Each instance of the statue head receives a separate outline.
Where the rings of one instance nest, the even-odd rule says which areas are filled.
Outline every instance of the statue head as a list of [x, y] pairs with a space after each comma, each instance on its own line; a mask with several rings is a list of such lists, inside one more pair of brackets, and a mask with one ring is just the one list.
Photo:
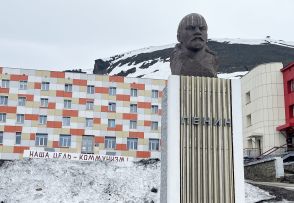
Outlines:
[[187, 49], [191, 51], [198, 51], [206, 47], [207, 39], [207, 30], [208, 28], [205, 20], [204, 17], [199, 14], [195, 13], [191, 13], [191, 14], [185, 16], [181, 21], [178, 28], [177, 34], [177, 38], [180, 43]]

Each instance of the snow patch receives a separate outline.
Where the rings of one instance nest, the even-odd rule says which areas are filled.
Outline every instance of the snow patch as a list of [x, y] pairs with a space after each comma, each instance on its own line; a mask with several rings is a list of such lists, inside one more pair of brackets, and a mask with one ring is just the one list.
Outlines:
[[116, 61], [125, 59], [130, 57], [136, 55], [143, 53], [148, 53], [156, 51], [165, 49], [174, 47], [176, 43], [172, 44], [171, 44], [159, 46], [152, 46], [140, 49], [127, 52], [120, 54], [116, 55], [119, 56], [114, 60], [112, 58], [116, 56], [105, 58], [102, 60], [106, 61], [113, 60], [112, 62], [113, 63], [117, 62]]
[[[136, 72], [130, 74], [129, 73], [127, 77], [139, 77], [153, 79], [162, 79], [167, 80], [170, 75], [171, 75], [170, 64], [169, 62], [165, 62], [161, 60], [161, 61], [158, 62], [150, 66], [146, 69], [144, 69], [138, 68], [145, 62], [140, 63], [135, 66], [130, 66], [126, 64], [122, 66], [117, 67], [114, 69], [112, 71], [109, 75], [113, 75], [117, 74], [122, 71], [126, 71], [130, 69], [135, 67], [136, 68]], [[227, 73], [221, 73], [217, 74], [218, 78], [229, 79], [238, 79], [248, 73], [248, 71], [239, 71], [241, 72]]]
[[239, 71], [241, 72], [226, 73], [220, 73], [216, 76], [218, 76], [218, 78], [229, 79], [239, 79], [244, 76], [244, 75], [248, 73], [248, 71]]
[[[119, 66], [113, 69], [109, 74], [109, 75], [113, 75], [117, 74], [122, 71], [126, 71], [134, 67], [136, 68], [136, 72], [134, 73], [128, 74], [127, 78], [128, 77], [137, 77], [139, 76], [143, 78], [156, 79], [162, 79], [167, 80], [170, 75], [171, 75], [170, 64], [169, 62], [165, 62], [161, 60], [161, 61], [158, 62], [150, 66], [146, 69], [143, 69], [139, 68], [144, 62], [138, 64], [134, 66], [129, 66], [128, 64], [122, 65], [124, 66]], [[225, 73], [218, 73], [218, 78], [229, 79], [238, 79], [242, 77], [249, 72], [247, 71], [239, 71], [241, 72]], [[94, 69], [84, 69], [83, 71], [88, 73], [86, 74], [92, 74], [93, 70]]]
[[210, 41], [214, 41], [223, 43], [234, 44], [243, 44], [252, 45], [269, 44], [273, 44], [286, 47], [293, 48], [294, 48], [294, 42], [286, 42], [282, 40], [277, 40], [269, 38], [263, 39], [242, 39], [238, 38], [234, 39], [228, 38], [217, 38], [215, 39], [209, 39]]
[[262, 200], [266, 200], [274, 198], [275, 197], [271, 195], [267, 192], [259, 188], [247, 183], [245, 183], [245, 195], [246, 203], [254, 203]]

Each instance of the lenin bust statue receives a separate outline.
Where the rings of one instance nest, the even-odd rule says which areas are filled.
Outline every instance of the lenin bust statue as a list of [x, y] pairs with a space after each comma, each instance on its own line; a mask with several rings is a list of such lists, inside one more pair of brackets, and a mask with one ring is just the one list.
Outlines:
[[177, 34], [177, 38], [179, 42], [175, 47], [172, 53], [171, 58], [170, 64], [172, 75], [200, 76], [207, 77], [217, 77], [217, 68], [218, 66], [216, 54], [208, 48], [207, 43], [207, 30], [208, 28], [205, 19], [200, 14], [193, 13], [184, 17], [181, 21], [178, 28]]

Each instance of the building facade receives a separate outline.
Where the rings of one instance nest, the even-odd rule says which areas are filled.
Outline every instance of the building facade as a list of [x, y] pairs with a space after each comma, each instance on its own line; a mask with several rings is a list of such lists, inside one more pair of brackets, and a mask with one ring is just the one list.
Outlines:
[[283, 68], [282, 63], [270, 63], [268, 64], [263, 64], [256, 67], [247, 74], [241, 79], [242, 109], [243, 130], [244, 156], [256, 157], [274, 148], [277, 149], [284, 149], [279, 147], [285, 146], [286, 141], [285, 136], [275, 128], [285, 123], [284, 87], [283, 82], [283, 76], [280, 70]]
[[283, 75], [284, 94], [285, 108], [285, 123], [277, 128], [277, 130], [284, 134], [286, 137], [287, 147], [289, 151], [294, 151], [294, 63], [292, 63], [282, 69], [281, 71]]
[[0, 68], [1, 87], [0, 92], [0, 159], [22, 159], [24, 150], [33, 150], [76, 153], [91, 153], [103, 155], [127, 156], [138, 158], [160, 158], [161, 101], [162, 91], [166, 85], [166, 80], [159, 80], [96, 75], [78, 73], [4, 68]]

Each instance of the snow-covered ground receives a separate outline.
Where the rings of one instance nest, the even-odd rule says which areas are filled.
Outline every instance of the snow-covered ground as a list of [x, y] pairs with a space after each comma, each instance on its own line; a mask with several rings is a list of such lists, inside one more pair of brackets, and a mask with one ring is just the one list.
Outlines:
[[153, 187], [159, 190], [160, 180], [160, 164], [153, 164], [146, 166], [133, 163], [129, 164], [106, 162], [85, 162], [36, 159], [30, 161], [26, 160], [5, 163], [0, 169], [0, 202], [3, 201], [9, 203], [19, 202], [24, 203], [30, 203], [34, 202], [38, 203], [48, 202], [53, 203], [57, 202], [80, 203], [117, 203], [121, 202], [136, 203], [143, 203], [159, 202], [159, 191], [156, 193], [150, 191]]
[[245, 183], [245, 195], [246, 203], [253, 203], [257, 202], [261, 200], [268, 200], [273, 198], [274, 196], [271, 195], [267, 192], [254, 186], [250, 184]]
[[[160, 195], [160, 162], [146, 165], [137, 163], [92, 162], [65, 161], [59, 160], [34, 159], [30, 160], [20, 160], [12, 162], [7, 162], [0, 167], [0, 202], [15, 203], [13, 202], [30, 203], [49, 202], [53, 203], [57, 202], [84, 203], [117, 203], [121, 202], [128, 203], [159, 203]], [[269, 193], [249, 184], [246, 184], [245, 191], [246, 203], [252, 203], [273, 198]], [[156, 192], [151, 192], [152, 188], [159, 190]]]

